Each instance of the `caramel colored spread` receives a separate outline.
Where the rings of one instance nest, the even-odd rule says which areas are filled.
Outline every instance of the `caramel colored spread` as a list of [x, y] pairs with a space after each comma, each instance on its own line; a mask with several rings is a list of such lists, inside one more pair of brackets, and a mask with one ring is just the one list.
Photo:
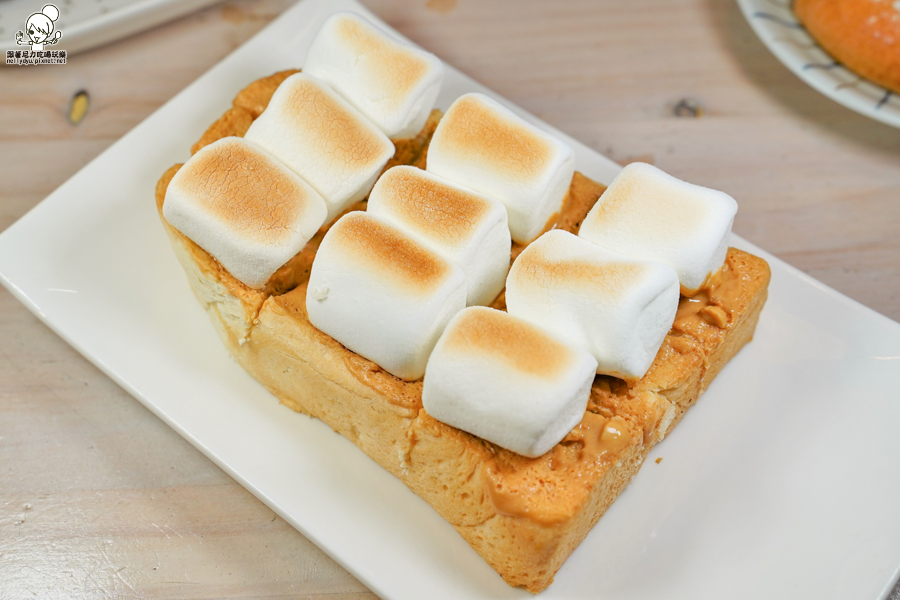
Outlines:
[[658, 427], [665, 415], [667, 404], [659, 401], [659, 397], [652, 391], [632, 389], [625, 381], [610, 376], [598, 375], [595, 379], [588, 404], [588, 410], [609, 417], [616, 415], [628, 417], [636, 423], [641, 425], [642, 443], [648, 443], [654, 440], [654, 436]]
[[284, 80], [301, 71], [292, 69], [279, 72], [272, 75], [255, 81], [239, 92], [232, 103], [234, 108], [238, 108], [247, 112], [254, 120], [264, 111], [276, 90]]
[[[499, 448], [483, 472], [492, 501], [499, 514], [529, 518], [543, 525], [553, 525], [566, 521], [576, 512], [595, 482], [609, 467], [620, 459], [625, 450], [639, 443], [633, 434], [633, 426], [620, 417], [609, 418], [588, 411], [581, 422], [554, 448], [542, 456], [531, 459]], [[572, 481], [583, 483], [572, 487]]]
[[550, 470], [556, 470], [580, 463], [585, 454], [595, 461], [601, 461], [608, 457], [612, 458], [617, 456], [630, 445], [631, 437], [627, 423], [619, 418], [606, 419], [600, 415], [593, 413], [586, 413], [585, 418], [562, 440], [561, 445], [566, 446], [580, 445], [578, 457], [573, 459], [571, 454], [551, 456]]
[[707, 279], [706, 284], [690, 297], [682, 296], [680, 300], [673, 327], [677, 331], [698, 336], [701, 328], [705, 326], [713, 326], [723, 330], [727, 326], [735, 310], [741, 290], [740, 280], [737, 276], [727, 261], [725, 265], [716, 273]]

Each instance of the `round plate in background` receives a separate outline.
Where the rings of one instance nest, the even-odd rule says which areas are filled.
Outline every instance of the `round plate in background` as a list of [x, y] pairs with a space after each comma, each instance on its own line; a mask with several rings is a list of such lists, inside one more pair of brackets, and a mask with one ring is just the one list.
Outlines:
[[806, 83], [833, 100], [859, 113], [887, 124], [900, 128], [900, 96], [856, 74], [840, 64], [816, 43], [796, 17], [788, 0], [737, 0], [743, 14], [758, 37], [779, 60]]

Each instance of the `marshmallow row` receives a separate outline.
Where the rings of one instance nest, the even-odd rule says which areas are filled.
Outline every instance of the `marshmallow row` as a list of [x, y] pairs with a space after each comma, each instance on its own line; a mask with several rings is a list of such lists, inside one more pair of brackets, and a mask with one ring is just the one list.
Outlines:
[[449, 320], [466, 305], [466, 280], [463, 270], [381, 218], [358, 210], [343, 216], [329, 229], [319, 247], [311, 271], [306, 300], [308, 316], [313, 325], [351, 350], [372, 361], [401, 379], [412, 380], [422, 377], [430, 353]]
[[453, 103], [441, 120], [429, 145], [427, 160], [428, 171], [501, 202], [507, 207], [512, 240], [528, 244], [549, 227], [560, 211], [574, 173], [574, 153], [568, 145], [527, 122], [494, 100], [482, 94], [472, 93], [462, 96]]
[[424, 381], [422, 399], [425, 410], [434, 418], [525, 456], [534, 457], [544, 454], [562, 439], [583, 418], [597, 365], [596, 360], [587, 352], [571, 345], [533, 324], [498, 310], [481, 307], [470, 307], [461, 312], [450, 322], [430, 358]]
[[462, 268], [467, 280], [467, 305], [485, 305], [491, 303], [502, 290], [509, 266], [511, 243], [505, 207], [497, 201], [463, 188], [435, 175], [414, 167], [398, 166], [387, 170], [378, 180], [369, 196], [367, 212], [388, 221], [415, 239]]
[[442, 83], [444, 70], [442, 63], [437, 57], [398, 39], [357, 14], [350, 12], [338, 12], [327, 19], [313, 40], [306, 57], [304, 72], [320, 79], [329, 85], [382, 130], [389, 137], [395, 139], [415, 136], [423, 127], [433, 107]]
[[163, 212], [168, 221], [221, 262], [238, 279], [253, 288], [262, 288], [270, 275], [301, 249], [321, 225], [332, 222], [346, 208], [367, 195], [395, 149], [388, 136], [405, 137], [417, 134], [427, 120], [443, 79], [443, 66], [438, 58], [397, 39], [356, 14], [347, 12], [332, 15], [320, 29], [308, 54], [306, 72], [289, 77], [278, 87], [265, 111], [250, 126], [243, 140], [210, 145], [190, 160], [171, 183]]
[[683, 291], [687, 296], [695, 293], [724, 263], [737, 204], [733, 198], [724, 193], [682, 181], [648, 164], [632, 163], [623, 168], [586, 217], [579, 232], [580, 237], [594, 244], [631, 257], [662, 262], [671, 266], [677, 273]]
[[351, 204], [365, 197], [372, 187], [385, 164], [393, 156], [395, 149], [390, 139], [373, 124], [326, 84], [304, 73], [298, 73], [286, 79], [277, 89], [263, 113], [253, 122], [244, 137], [257, 144], [279, 159], [317, 190], [327, 203], [328, 211], [326, 222], [330, 222]]
[[666, 335], [672, 327], [679, 300], [679, 282], [674, 270], [662, 263], [634, 259], [603, 249], [561, 229], [546, 233], [526, 248], [515, 261], [507, 277], [506, 302], [509, 313], [543, 327], [574, 345], [591, 353], [598, 363], [597, 372], [631, 380], [641, 378], [650, 367]]
[[301, 250], [322, 225], [327, 215], [326, 203], [319, 194], [291, 170], [262, 149], [241, 138], [226, 137], [202, 148], [183, 165], [169, 183], [163, 207], [163, 215], [168, 223], [192, 240], [217, 260], [237, 279], [252, 288], [262, 288], [275, 271]]

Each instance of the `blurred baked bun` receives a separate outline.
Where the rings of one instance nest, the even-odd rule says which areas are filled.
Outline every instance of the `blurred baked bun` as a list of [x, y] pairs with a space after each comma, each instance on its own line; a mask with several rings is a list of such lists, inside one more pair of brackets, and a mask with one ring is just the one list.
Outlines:
[[856, 73], [892, 91], [900, 93], [900, 4], [894, 0], [794, 0], [794, 10], [800, 21], [821, 46], [837, 60]]

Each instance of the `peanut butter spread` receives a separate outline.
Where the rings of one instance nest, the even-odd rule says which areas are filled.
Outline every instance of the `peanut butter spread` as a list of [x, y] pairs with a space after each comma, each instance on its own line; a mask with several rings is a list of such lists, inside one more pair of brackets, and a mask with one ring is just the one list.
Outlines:
[[[466, 480], [481, 477], [496, 514], [524, 518], [546, 527], [564, 522], [588, 501], [599, 480], [612, 474], [612, 468], [624, 460], [643, 459], [642, 449], [661, 437], [703, 390], [697, 385], [684, 385], [684, 380], [699, 382], [725, 332], [738, 325], [753, 303], [765, 302], [765, 294], [758, 291], [769, 281], [766, 262], [731, 247], [724, 265], [692, 298], [682, 296], [675, 321], [648, 373], [640, 381], [628, 382], [601, 374], [595, 378], [584, 419], [555, 448], [539, 458], [523, 457], [434, 420], [421, 408], [422, 381], [406, 382], [386, 372], [376, 364], [348, 350], [317, 329], [318, 341], [342, 355], [344, 367], [355, 379], [396, 406], [419, 414], [411, 425], [408, 443], [412, 449], [416, 443], [415, 427], [424, 427], [436, 435], [467, 436], [483, 458], [480, 468]], [[210, 270], [246, 305], [259, 309], [270, 296], [276, 309], [308, 324], [305, 306], [306, 286], [313, 257], [328, 227], [324, 227], [305, 248], [272, 276], [264, 290], [251, 290], [233, 278], [204, 251], [185, 238], [188, 248], [201, 269]], [[235, 99], [235, 106], [208, 130], [194, 149], [228, 135], [243, 135], [249, 125], [244, 117], [235, 118], [235, 110], [244, 111], [253, 120], [265, 106], [277, 86], [287, 75], [278, 74], [250, 85]], [[576, 234], [585, 216], [606, 188], [576, 172], [555, 226]], [[412, 164], [423, 168], [427, 155], [427, 144], [440, 117], [437, 110], [417, 138], [395, 142], [397, 153], [386, 168], [399, 164]], [[166, 171], [157, 186], [157, 204], [161, 213], [166, 187], [180, 164]], [[491, 306], [505, 311], [505, 299], [503, 291]], [[513, 243], [512, 260], [525, 246]], [[349, 210], [364, 210], [365, 201], [353, 205]]]
[[550, 526], [567, 521], [577, 510], [593, 487], [597, 479], [602, 477], [609, 468], [620, 459], [623, 452], [637, 443], [630, 423], [619, 417], [608, 418], [588, 411], [583, 420], [554, 448], [541, 457], [530, 459], [505, 450], [499, 449], [484, 471], [491, 499], [497, 511], [504, 515], [529, 518], [540, 524]]

